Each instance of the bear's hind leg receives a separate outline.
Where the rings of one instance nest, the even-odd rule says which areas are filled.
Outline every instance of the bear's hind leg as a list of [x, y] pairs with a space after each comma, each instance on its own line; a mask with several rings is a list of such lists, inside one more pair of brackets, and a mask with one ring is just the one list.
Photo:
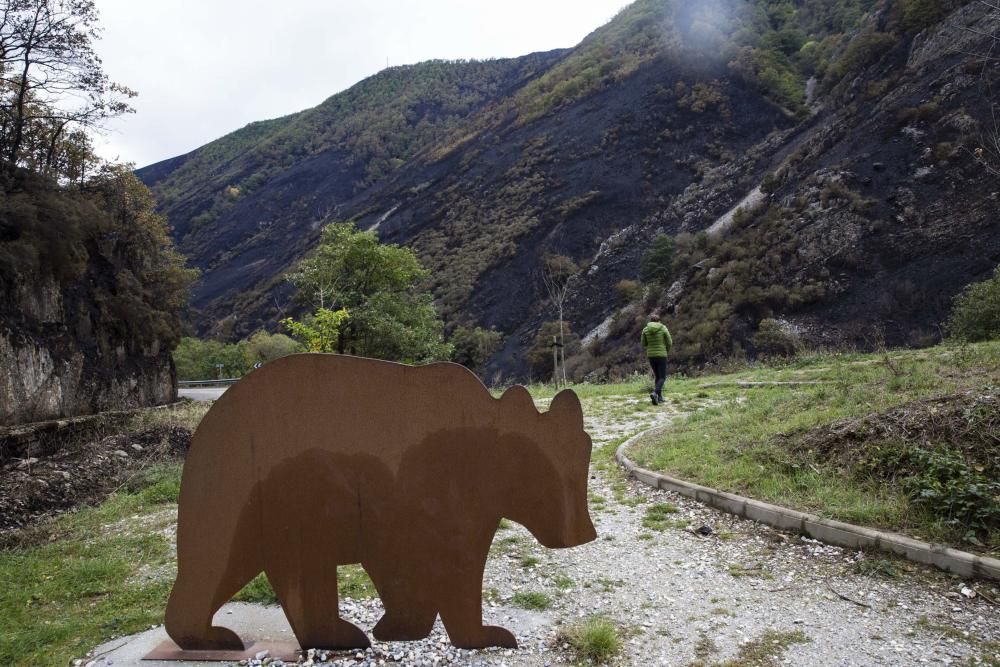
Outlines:
[[247, 583], [253, 576], [229, 578], [229, 586], [218, 584], [214, 597], [205, 593], [212, 588], [211, 583], [193, 575], [182, 567], [179, 571], [168, 601], [164, 623], [168, 634], [180, 648], [187, 650], [244, 650], [244, 644], [238, 635], [227, 628], [211, 625], [215, 612]]

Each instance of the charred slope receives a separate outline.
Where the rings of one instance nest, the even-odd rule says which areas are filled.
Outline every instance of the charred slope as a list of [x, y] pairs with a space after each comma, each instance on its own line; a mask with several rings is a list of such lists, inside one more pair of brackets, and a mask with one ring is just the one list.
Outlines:
[[[302, 113], [250, 125], [186, 155], [145, 167], [136, 173], [153, 189], [173, 226], [178, 246], [203, 273], [193, 293], [192, 305], [203, 312], [195, 323], [202, 332], [243, 334], [270, 323], [242, 306], [246, 294], [252, 299], [281, 286], [281, 274], [314, 245], [322, 223], [345, 218], [344, 204], [457, 127], [464, 119], [511, 93], [559, 58], [559, 50], [512, 59], [481, 62], [431, 62], [388, 69]], [[275, 308], [274, 296], [265, 299]]]
[[[620, 310], [606, 336], [576, 361], [581, 371], [621, 372], [634, 366], [643, 313], [654, 306], [669, 311], [679, 359], [698, 364], [734, 354], [759, 353], [754, 337], [763, 318], [776, 318], [789, 336], [817, 345], [869, 347], [881, 339], [892, 345], [921, 345], [939, 341], [953, 296], [969, 283], [985, 279], [1000, 262], [999, 155], [980, 150], [997, 131], [991, 106], [1000, 77], [998, 64], [977, 54], [987, 54], [1000, 24], [996, 11], [976, 2], [950, 12], [945, 19], [912, 36], [893, 25], [891, 5], [857, 33], [853, 43], [876, 36], [881, 47], [822, 96], [820, 110], [774, 156], [764, 186], [770, 192], [759, 205], [738, 216], [730, 226], [698, 237], [680, 237], [672, 285]], [[685, 221], [686, 212], [715, 195], [712, 189], [698, 184], [646, 225], [630, 229], [627, 238], [641, 241], [657, 231], [695, 233], [707, 227]], [[608, 261], [630, 264], [637, 258], [627, 247], [609, 253]], [[583, 299], [589, 286], [583, 281], [579, 298]]]
[[[983, 3], [953, 0], [930, 4], [905, 0], [803, 0], [785, 4], [758, 0], [639, 0], [571, 50], [490, 63], [434, 63], [388, 70], [300, 115], [253, 125], [192, 153], [140, 171], [162, 198], [185, 251], [205, 273], [195, 293], [199, 330], [234, 337], [272, 324], [291, 304], [281, 274], [312, 247], [321, 224], [351, 218], [388, 241], [413, 246], [432, 272], [434, 291], [450, 325], [466, 322], [498, 328], [507, 338], [491, 368], [525, 377], [524, 355], [541, 323], [550, 318], [537, 276], [544, 253], [567, 254], [583, 266], [570, 296], [568, 318], [593, 344], [573, 362], [579, 374], [632, 369], [638, 353], [634, 341], [645, 310], [665, 307], [678, 334], [677, 357], [693, 364], [756, 350], [753, 340], [762, 318], [778, 318], [791, 334], [827, 345], [864, 342], [877, 322], [889, 343], [920, 343], [934, 339], [952, 295], [996, 265], [995, 176], [999, 157], [975, 152], [992, 127], [988, 89], [998, 69], [972, 54], [986, 52], [997, 29], [995, 12]], [[641, 302], [627, 303], [614, 285], [637, 276], [640, 258], [652, 239], [663, 233], [676, 237], [677, 253], [670, 284], [648, 287]]]
[[[732, 205], [741, 180], [746, 188], [764, 173], [758, 163], [742, 155], [774, 132], [794, 125], [787, 115], [718, 62], [682, 62], [666, 57], [651, 61], [621, 83], [527, 123], [485, 133], [426, 170], [408, 169], [390, 185], [366, 194], [347, 208], [365, 228], [377, 224], [383, 239], [413, 246], [434, 275], [434, 288], [451, 319], [467, 318], [481, 325], [494, 327], [508, 336], [507, 354], [499, 366], [520, 376], [528, 370], [520, 359], [542, 320], [553, 318], [546, 310], [539, 272], [545, 252], [568, 255], [584, 266], [584, 276], [570, 312], [577, 331], [585, 331], [599, 323], [615, 305], [614, 286], [622, 278], [635, 278], [645, 239], [633, 239], [635, 260], [605, 264], [600, 258], [621, 231], [651, 217], [707, 173], [735, 164], [725, 172], [730, 191], [715, 197], [704, 213], [705, 221]], [[707, 109], [692, 109], [687, 97], [698, 85], [710, 86], [719, 96]]]

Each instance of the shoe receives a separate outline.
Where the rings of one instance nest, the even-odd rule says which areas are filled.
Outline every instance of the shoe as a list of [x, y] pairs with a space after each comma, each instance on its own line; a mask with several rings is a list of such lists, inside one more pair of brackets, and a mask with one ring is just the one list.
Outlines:
[[650, 393], [650, 399], [651, 399], [653, 406], [658, 405], [657, 397], [655, 393]]
[[657, 399], [657, 404], [662, 404], [666, 401], [665, 400], [663, 396], [658, 394], [656, 397]]

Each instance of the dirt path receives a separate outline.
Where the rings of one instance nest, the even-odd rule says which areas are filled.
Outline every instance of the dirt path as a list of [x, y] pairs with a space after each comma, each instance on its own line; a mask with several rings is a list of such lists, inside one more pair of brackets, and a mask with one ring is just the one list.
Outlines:
[[[734, 664], [855, 665], [1000, 664], [1000, 607], [977, 595], [973, 600], [962, 595], [963, 585], [976, 585], [922, 568], [827, 546], [714, 511], [687, 499], [628, 481], [598, 450], [591, 480], [591, 510], [599, 536], [595, 542], [570, 550], [545, 550], [519, 525], [498, 532], [484, 582], [485, 618], [512, 629], [522, 646], [516, 650], [460, 651], [449, 646], [439, 621], [431, 637], [422, 642], [378, 644], [367, 652], [337, 657], [328, 664], [439, 664], [543, 666], [575, 660], [559, 631], [592, 615], [602, 615], [618, 625], [625, 644], [617, 665], [710, 665], [735, 659]], [[684, 415], [670, 404], [656, 408], [634, 397], [600, 397], [584, 401], [587, 426], [597, 449], [613, 446], [627, 436]], [[343, 616], [369, 630], [382, 614], [378, 600], [342, 601]], [[661, 510], [659, 526], [643, 525], [651, 508]], [[527, 601], [547, 608], [531, 610], [520, 608]], [[703, 525], [712, 530], [706, 538], [695, 533]]]
[[[521, 553], [491, 559], [484, 587], [503, 591], [536, 590], [549, 594], [554, 605], [544, 613], [548, 622], [532, 631], [522, 653], [506, 657], [508, 664], [543, 665], [551, 662], [557, 623], [571, 624], [582, 616], [602, 614], [622, 626], [627, 636], [622, 663], [686, 665], [700, 659], [706, 664], [737, 658], [748, 662], [763, 642], [776, 658], [783, 652], [790, 664], [853, 665], [947, 663], [994, 664], [1000, 661], [1000, 608], [979, 597], [971, 600], [961, 595], [964, 581], [898, 561], [887, 561], [777, 532], [763, 526], [712, 510], [685, 498], [623, 480], [618, 469], [595, 470], [591, 481], [592, 513], [600, 538], [594, 543], [566, 551], [546, 551], [525, 536]], [[683, 415], [669, 405], [654, 409], [635, 398], [609, 397], [585, 401], [588, 429], [598, 447], [613, 445], [624, 437]], [[678, 510], [663, 516], [672, 526], [660, 531], [642, 525], [650, 508], [665, 503]], [[522, 554], [539, 559], [539, 565], [524, 568]], [[713, 534], [702, 538], [691, 530], [708, 525]], [[861, 573], [880, 569], [897, 576]], [[497, 607], [501, 618], [509, 613], [505, 607]], [[569, 578], [573, 587], [560, 590]]]

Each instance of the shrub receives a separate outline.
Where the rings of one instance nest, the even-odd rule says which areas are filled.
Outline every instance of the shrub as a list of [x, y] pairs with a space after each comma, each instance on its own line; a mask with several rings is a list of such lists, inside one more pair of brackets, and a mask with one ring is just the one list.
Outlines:
[[896, 44], [897, 38], [891, 34], [876, 32], [867, 32], [860, 35], [852, 41], [845, 51], [842, 57], [829, 68], [827, 75], [830, 85], [834, 84], [848, 75], [858, 72], [876, 61]]
[[660, 234], [654, 238], [649, 248], [643, 255], [640, 266], [640, 277], [643, 281], [655, 283], [664, 286], [669, 286], [673, 274], [674, 246], [673, 238], [665, 234]]
[[906, 0], [901, 3], [902, 9], [901, 27], [908, 33], [913, 34], [918, 33], [943, 19], [952, 8], [952, 3], [947, 0]]
[[998, 266], [992, 278], [969, 286], [955, 298], [953, 308], [946, 326], [949, 336], [955, 340], [973, 342], [1000, 338], [1000, 266]]
[[802, 343], [799, 337], [787, 324], [773, 318], [764, 318], [760, 323], [757, 331], [752, 339], [754, 346], [760, 354], [778, 356], [793, 356], [802, 350]]
[[762, 192], [768, 194], [772, 194], [777, 190], [780, 185], [780, 179], [773, 173], [769, 173], [764, 176], [760, 187]]
[[615, 290], [618, 296], [625, 302], [630, 303], [638, 301], [642, 294], [642, 290], [641, 286], [637, 281], [631, 280], [620, 280], [615, 286]]
[[482, 365], [500, 346], [503, 337], [501, 333], [495, 330], [478, 327], [459, 326], [453, 331], [450, 341], [454, 349], [453, 361], [474, 370]]
[[986, 534], [1000, 527], [1000, 481], [989, 479], [981, 472], [968, 464], [962, 456], [952, 450], [943, 448], [934, 450], [913, 449], [908, 454], [917, 473], [903, 480], [903, 487], [909, 496], [912, 503], [934, 516], [944, 519], [947, 524], [964, 531], [966, 541], [973, 541], [978, 534]]

